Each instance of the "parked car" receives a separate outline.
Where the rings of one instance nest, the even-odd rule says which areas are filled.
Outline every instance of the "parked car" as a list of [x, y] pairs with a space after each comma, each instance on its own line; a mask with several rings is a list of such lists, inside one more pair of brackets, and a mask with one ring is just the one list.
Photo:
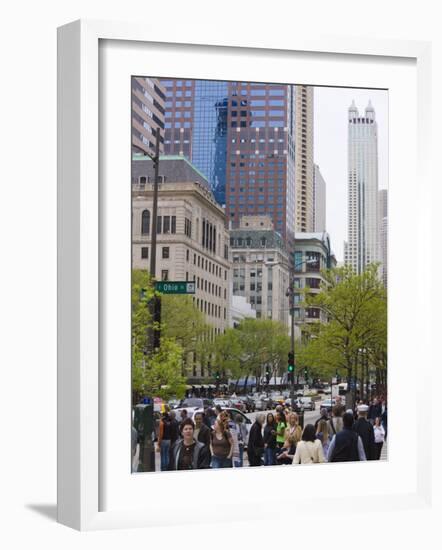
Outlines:
[[242, 397], [235, 396], [231, 396], [230, 399], [230, 406], [239, 410], [243, 412], [247, 412], [247, 408], [246, 404], [243, 400]]
[[253, 401], [254, 399], [255, 410], [258, 411], [264, 411], [268, 410], [268, 406], [269, 402], [268, 400], [269, 399], [264, 396], [254, 396]]
[[178, 407], [174, 409], [177, 415], [178, 421], [181, 410], [186, 409], [188, 414], [188, 418], [193, 418], [196, 412], [204, 412], [205, 409], [209, 407], [214, 407], [214, 403], [211, 399], [203, 398], [186, 398], [181, 400]]
[[322, 408], [326, 408], [328, 412], [330, 412], [337, 401], [334, 399], [327, 399], [323, 401], [320, 406]]
[[[294, 398], [293, 403], [293, 410], [297, 413], [303, 412], [304, 409], [303, 404], [300, 399], [296, 398]], [[285, 401], [285, 405], [290, 407], [292, 406], [292, 402], [290, 398], [289, 398]]]
[[246, 395], [247, 396], [240, 396], [240, 398], [239, 398], [244, 404], [246, 408], [246, 412], [254, 412], [255, 410], [255, 402], [251, 397]]
[[285, 403], [286, 399], [282, 394], [272, 394], [271, 397], [273, 404], [281, 404], [281, 405]]
[[307, 410], [312, 411], [316, 409], [315, 401], [308, 397], [301, 397], [300, 400], [303, 406], [304, 410]]
[[224, 408], [224, 407], [228, 407], [231, 406], [231, 400], [226, 398], [217, 398], [213, 399], [213, 401], [214, 406], [216, 406], [218, 405]]

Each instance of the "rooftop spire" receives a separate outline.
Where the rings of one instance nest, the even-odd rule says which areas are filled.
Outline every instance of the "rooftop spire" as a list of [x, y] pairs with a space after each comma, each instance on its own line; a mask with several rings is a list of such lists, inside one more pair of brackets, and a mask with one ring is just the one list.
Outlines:
[[351, 105], [348, 110], [349, 119], [356, 118], [359, 116], [359, 113], [354, 100], [353, 100]]
[[365, 117], [373, 120], [375, 119], [375, 111], [370, 99], [369, 100], [368, 104], [365, 110]]

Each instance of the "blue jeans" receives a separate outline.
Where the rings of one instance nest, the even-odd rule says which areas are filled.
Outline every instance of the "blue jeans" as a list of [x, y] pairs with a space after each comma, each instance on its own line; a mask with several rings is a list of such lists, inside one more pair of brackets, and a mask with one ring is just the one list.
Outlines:
[[271, 449], [273, 448], [266, 447], [264, 451], [264, 464], [265, 466], [274, 465], [276, 464], [276, 449]]
[[244, 447], [243, 445], [239, 445], [239, 456], [233, 458], [233, 465], [235, 468], [242, 467], [243, 467], [243, 461]]
[[160, 448], [161, 470], [162, 471], [167, 471], [169, 466], [170, 452], [171, 441], [169, 440], [162, 440], [161, 443]]
[[220, 468], [231, 468], [232, 466], [232, 459], [226, 458], [221, 458], [214, 456], [212, 456], [211, 463], [211, 468], [217, 469]]

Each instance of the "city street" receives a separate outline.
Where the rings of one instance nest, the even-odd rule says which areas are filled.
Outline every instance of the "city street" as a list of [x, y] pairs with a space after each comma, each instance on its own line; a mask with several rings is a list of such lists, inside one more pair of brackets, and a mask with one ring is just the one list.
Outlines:
[[[312, 411], [304, 411], [304, 426], [308, 424], [314, 424], [320, 415], [320, 410], [322, 401], [318, 401], [316, 404], [316, 410]], [[256, 415], [261, 413], [266, 415], [271, 412], [275, 415], [276, 410], [268, 411], [257, 411], [245, 414], [253, 422], [255, 421]], [[387, 442], [385, 442], [382, 449], [381, 456], [380, 460], [384, 461], [388, 459], [387, 452], [388, 447]], [[155, 451], [155, 467], [156, 471], [160, 471], [160, 453]], [[137, 451], [133, 463], [134, 472], [138, 471], [137, 470], [138, 464], [139, 446], [137, 444]], [[244, 467], [249, 466], [247, 455], [247, 453], [244, 453]]]

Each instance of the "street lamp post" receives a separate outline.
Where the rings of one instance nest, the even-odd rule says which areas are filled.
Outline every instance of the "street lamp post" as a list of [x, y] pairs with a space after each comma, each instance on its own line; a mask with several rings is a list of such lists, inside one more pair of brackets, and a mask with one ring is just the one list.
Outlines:
[[[294, 267], [290, 269], [290, 276], [289, 287], [286, 292], [286, 294], [289, 298], [289, 307], [291, 316], [290, 349], [290, 354], [294, 359], [295, 349], [295, 313], [294, 309], [295, 304], [294, 299], [295, 294], [294, 279], [295, 274], [296, 270], [304, 265], [315, 262], [315, 260], [308, 259], [292, 266]], [[294, 406], [294, 385], [295, 373], [293, 368], [291, 375], [290, 397], [292, 410]]]
[[[155, 155], [153, 156], [146, 151], [146, 155], [150, 157], [154, 164], [153, 202], [152, 211], [152, 226], [151, 247], [150, 272], [154, 284], [156, 277], [156, 254], [157, 232], [157, 219], [158, 201], [159, 179], [160, 140], [160, 128], [157, 126], [156, 135], [156, 140]], [[152, 312], [153, 324], [154, 324], [152, 333], [152, 351], [160, 347], [160, 332], [161, 310], [161, 304], [160, 297], [155, 295], [152, 301]]]

